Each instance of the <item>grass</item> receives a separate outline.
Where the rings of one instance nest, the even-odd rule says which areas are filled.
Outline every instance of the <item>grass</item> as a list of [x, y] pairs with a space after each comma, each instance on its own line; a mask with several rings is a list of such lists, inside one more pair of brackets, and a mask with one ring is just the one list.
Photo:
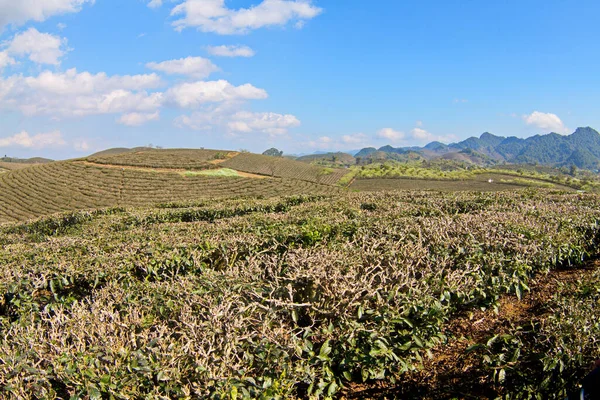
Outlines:
[[[148, 208], [113, 208], [64, 214], [0, 227], [0, 398], [323, 398], [355, 395], [381, 397], [381, 390], [399, 391], [432, 376], [443, 376], [444, 398], [462, 397], [453, 376], [478, 385], [473, 394], [488, 398], [562, 398], [586, 372], [588, 362], [600, 357], [598, 334], [600, 279], [597, 271], [573, 272], [575, 279], [557, 284], [549, 280], [546, 291], [537, 283], [549, 273], [558, 280], [563, 271], [574, 271], [598, 255], [600, 232], [600, 196], [531, 189], [498, 193], [436, 193], [419, 191], [289, 196], [261, 199], [179, 201]], [[22, 170], [54, 178], [55, 186], [83, 166], [58, 164]], [[538, 294], [545, 302], [533, 321], [518, 316]], [[407, 394], [407, 398], [435, 398], [435, 384]], [[121, 173], [89, 167], [94, 174]], [[464, 366], [473, 366], [477, 374], [465, 376]], [[174, 180], [178, 174], [152, 174]], [[189, 180], [209, 178], [178, 176], [182, 180]], [[503, 318], [516, 323], [494, 323]]]
[[220, 169], [204, 171], [187, 171], [183, 174], [186, 176], [203, 176], [226, 177], [240, 177], [240, 173], [234, 170], [226, 168], [222, 168]]

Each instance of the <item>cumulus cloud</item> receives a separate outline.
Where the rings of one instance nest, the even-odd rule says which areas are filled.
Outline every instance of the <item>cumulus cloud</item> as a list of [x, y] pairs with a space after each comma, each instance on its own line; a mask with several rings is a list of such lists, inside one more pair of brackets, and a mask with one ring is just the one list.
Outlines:
[[426, 130], [421, 127], [417, 126], [409, 132], [412, 139], [421, 142], [427, 142], [438, 141], [446, 143], [449, 143], [456, 139], [456, 136], [452, 135], [436, 135]]
[[357, 145], [363, 145], [368, 142], [369, 139], [368, 136], [362, 133], [355, 133], [357, 134], [343, 135], [342, 137], [342, 141], [344, 144]]
[[247, 100], [265, 99], [269, 96], [266, 91], [255, 87], [250, 84], [246, 84], [239, 86], [235, 86], [224, 80], [216, 81], [201, 81], [189, 83], [181, 83], [169, 89], [166, 93], [167, 100], [179, 107], [186, 108], [194, 108], [206, 103], [223, 102], [231, 102]]
[[42, 133], [31, 136], [26, 130], [9, 137], [0, 138], [0, 147], [19, 147], [31, 149], [42, 149], [52, 147], [59, 147], [65, 145], [66, 143], [60, 131], [55, 131], [47, 133]]
[[163, 93], [150, 93], [146, 90], [155, 88], [161, 84], [160, 78], [155, 74], [127, 76], [108, 76], [104, 73], [92, 74], [87, 72], [79, 73], [73, 68], [63, 73], [56, 73], [48, 71], [42, 72], [36, 77], [24, 77], [20, 75], [16, 75], [5, 78], [0, 78], [0, 109], [17, 110], [28, 116], [39, 115], [48, 115], [54, 117], [62, 117], [134, 112], [154, 112], [163, 102]]
[[160, 116], [159, 110], [153, 113], [129, 113], [121, 116], [117, 121], [119, 123], [128, 126], [140, 126], [150, 121], [154, 121], [159, 120]]
[[312, 148], [319, 149], [328, 149], [332, 148], [332, 147], [335, 142], [331, 137], [327, 136], [322, 136], [315, 140], [313, 140], [308, 142], [308, 146]]
[[16, 56], [28, 56], [31, 61], [41, 64], [60, 65], [60, 59], [65, 53], [66, 39], [46, 33], [41, 33], [33, 27], [26, 31], [16, 34], [8, 46], [6, 53]]
[[9, 55], [7, 51], [0, 51], [0, 71], [7, 66], [15, 64], [15, 60], [11, 57]]
[[86, 139], [78, 139], [74, 141], [73, 146], [76, 151], [81, 152], [86, 152], [90, 150], [91, 149], [91, 145], [89, 143]]
[[541, 129], [548, 130], [556, 133], [565, 134], [569, 133], [569, 129], [565, 126], [563, 122], [557, 115], [550, 113], [546, 113], [535, 111], [531, 114], [522, 116], [524, 120], [527, 125], [534, 126]]
[[293, 115], [285, 115], [269, 112], [259, 113], [255, 113], [244, 111], [234, 113], [227, 125], [230, 131], [246, 133], [259, 132], [266, 133], [273, 136], [286, 134], [288, 129], [300, 126], [300, 121]]
[[189, 128], [194, 130], [207, 131], [219, 131], [223, 133], [238, 134], [246, 134], [259, 133], [271, 136], [285, 135], [289, 129], [299, 126], [301, 123], [298, 118], [293, 115], [286, 115], [269, 112], [260, 112], [258, 113], [240, 110], [241, 103], [224, 103], [216, 105], [208, 105], [190, 115], [183, 115], [175, 119], [175, 125], [181, 128]]
[[322, 9], [313, 5], [310, 0], [264, 0], [257, 5], [243, 9], [230, 9], [225, 6], [225, 0], [186, 0], [172, 9], [171, 16], [183, 16], [172, 24], [178, 31], [190, 27], [194, 27], [204, 32], [212, 32], [225, 35], [232, 34], [241, 34], [264, 27], [273, 26], [284, 26], [291, 22], [297, 23], [312, 19], [321, 13]]
[[9, 24], [20, 25], [30, 20], [41, 22], [52, 16], [68, 13], [79, 12], [85, 3], [93, 4], [95, 0], [0, 0], [0, 31]]
[[272, 135], [280, 135], [286, 133], [288, 129], [300, 125], [300, 121], [293, 115], [272, 113], [255, 113], [244, 111], [242, 107], [247, 101], [265, 99], [269, 96], [267, 92], [250, 84], [236, 86], [225, 80], [181, 82], [168, 87], [156, 73], [137, 75], [116, 75], [110, 76], [104, 73], [92, 74], [88, 72], [79, 72], [75, 69], [70, 69], [64, 72], [45, 71], [36, 76], [14, 75], [0, 78], [0, 110], [17, 111], [26, 116], [47, 116], [55, 120], [72, 117], [80, 117], [92, 115], [117, 115], [116, 122], [128, 126], [139, 126], [159, 119], [161, 110], [168, 108], [192, 110], [192, 114], [179, 117], [176, 121], [176, 125], [196, 129], [212, 129], [216, 127], [227, 133], [257, 132]]
[[253, 57], [255, 54], [254, 50], [247, 46], [233, 45], [222, 45], [220, 46], [209, 46], [206, 48], [209, 53], [214, 56], [223, 57]]
[[166, 61], [158, 63], [154, 62], [146, 64], [147, 68], [157, 71], [163, 72], [167, 74], [174, 74], [183, 75], [199, 79], [203, 79], [208, 77], [214, 72], [219, 71], [219, 68], [206, 58], [198, 57], [188, 57], [179, 59]]
[[322, 136], [315, 140], [310, 140], [304, 144], [314, 149], [327, 150], [337, 150], [350, 148], [365, 147], [370, 145], [370, 137], [363, 133], [355, 133], [353, 134], [348, 134], [340, 137]]
[[397, 131], [391, 128], [383, 128], [377, 133], [377, 137], [395, 142], [399, 142], [405, 138], [405, 134], [403, 132]]
[[158, 8], [162, 6], [162, 0], [152, 0], [148, 3], [148, 7], [153, 8]]

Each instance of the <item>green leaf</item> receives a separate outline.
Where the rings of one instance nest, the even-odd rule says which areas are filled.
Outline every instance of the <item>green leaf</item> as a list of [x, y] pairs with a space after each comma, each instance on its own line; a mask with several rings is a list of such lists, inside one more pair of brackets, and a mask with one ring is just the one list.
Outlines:
[[324, 357], [324, 358], [328, 356], [331, 352], [332, 348], [330, 346], [330, 342], [328, 339], [322, 346], [320, 350], [319, 357], [319, 358]]

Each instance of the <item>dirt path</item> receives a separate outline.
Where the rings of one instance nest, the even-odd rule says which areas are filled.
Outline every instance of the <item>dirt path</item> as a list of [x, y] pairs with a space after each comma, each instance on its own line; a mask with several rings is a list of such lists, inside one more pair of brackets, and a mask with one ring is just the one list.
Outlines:
[[393, 387], [384, 381], [370, 385], [354, 385], [347, 389], [343, 399], [390, 399], [394, 398], [443, 399], [459, 398], [464, 399], [480, 399], [495, 398], [499, 395], [490, 386], [488, 379], [489, 372], [481, 370], [479, 357], [474, 354], [467, 354], [466, 349], [474, 344], [483, 342], [495, 334], [508, 333], [511, 326], [519, 326], [540, 318], [548, 312], [546, 308], [547, 299], [552, 297], [558, 287], [558, 283], [574, 282], [592, 274], [600, 265], [600, 261], [593, 261], [583, 268], [553, 271], [546, 275], [541, 275], [531, 281], [531, 291], [520, 300], [515, 296], [504, 296], [500, 301], [497, 315], [491, 310], [477, 311], [470, 316], [462, 315], [450, 321], [445, 333], [449, 339], [448, 343], [433, 350], [433, 359], [424, 359], [423, 370], [409, 375]]

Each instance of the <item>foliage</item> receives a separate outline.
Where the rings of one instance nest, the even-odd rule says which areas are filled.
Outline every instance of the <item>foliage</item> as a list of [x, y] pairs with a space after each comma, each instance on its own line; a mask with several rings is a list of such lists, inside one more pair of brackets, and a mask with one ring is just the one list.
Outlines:
[[275, 148], [271, 148], [261, 153], [266, 156], [281, 157], [283, 156], [283, 151], [281, 151]]
[[[415, 374], [430, 350], [448, 343], [447, 324], [466, 312], [496, 306], [498, 299], [508, 293], [521, 297], [529, 290], [531, 278], [550, 269], [579, 265], [597, 254], [600, 226], [600, 196], [529, 190], [498, 194], [438, 194], [419, 192], [284, 197], [272, 199], [172, 202], [156, 208], [136, 209], [113, 208], [94, 213], [68, 214], [25, 224], [1, 226], [0, 271], [0, 389], [4, 398], [16, 398], [320, 398], [336, 396], [346, 386], [381, 381], [391, 385]], [[598, 280], [579, 283], [572, 301], [558, 295], [550, 317], [541, 321], [532, 345], [518, 330], [492, 340], [486, 348], [473, 350], [489, 357], [490, 372], [516, 359], [495, 382], [502, 390], [536, 388], [565, 364], [563, 388], [575, 383], [588, 356], [599, 356], [597, 323]], [[519, 347], [547, 356], [536, 364], [519, 364], [523, 358], [515, 353]], [[555, 342], [567, 351], [563, 352], [549, 346]], [[577, 359], [577, 348], [584, 349], [586, 355]]]

